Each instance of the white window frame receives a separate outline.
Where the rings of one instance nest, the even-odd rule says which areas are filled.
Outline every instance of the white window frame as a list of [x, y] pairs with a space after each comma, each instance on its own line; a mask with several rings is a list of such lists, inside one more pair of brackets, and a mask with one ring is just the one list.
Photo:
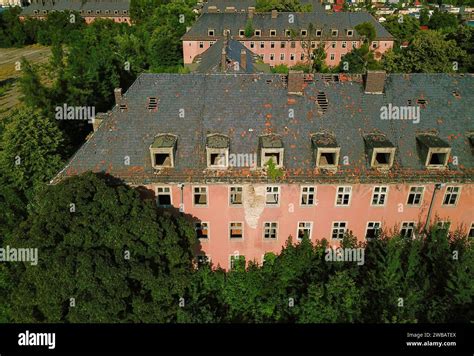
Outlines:
[[270, 53], [270, 60], [273, 61], [275, 57], [276, 56], [272, 53]]
[[[317, 202], [316, 195], [316, 190], [317, 190], [316, 186], [306, 185], [300, 187], [300, 206], [303, 207], [311, 207], [316, 205], [316, 200]], [[313, 195], [313, 200], [312, 204], [303, 204], [303, 196], [307, 196], [307, 201], [309, 201], [309, 196], [312, 195]], [[314, 190], [311, 193], [310, 189]], [[305, 192], [304, 190], [306, 189], [307, 191]]]
[[244, 37], [245, 35], [245, 30], [240, 29], [239, 31], [239, 35], [240, 37]]
[[[244, 222], [242, 221], [230, 221], [228, 225], [228, 234], [229, 240], [233, 241], [235, 240], [240, 241], [244, 239]], [[240, 237], [231, 237], [231, 228], [232, 224], [241, 224], [241, 230], [242, 236]]]
[[238, 255], [232, 254], [230, 255], [229, 256], [229, 270], [233, 270], [233, 261], [235, 258], [239, 258], [243, 257], [245, 262], [245, 268], [247, 264], [246, 258], [245, 260], [245, 255]]
[[[196, 207], [205, 207], [209, 206], [209, 191], [208, 186], [200, 185], [195, 185], [197, 186], [192, 186], [192, 198], [193, 206]], [[205, 189], [206, 199], [206, 204], [196, 204], [195, 201], [195, 193], [196, 195], [195, 189], [198, 188], [200, 189], [203, 188]]]
[[[229, 186], [229, 206], [234, 207], [239, 207], [243, 206], [243, 186], [239, 185], [233, 185]], [[241, 199], [241, 203], [239, 204], [232, 203], [232, 195], [235, 194], [231, 191], [235, 188], [240, 188]]]
[[[169, 207], [173, 206], [172, 191], [171, 186], [167, 186], [161, 185], [156, 187], [156, 200], [157, 206], [162, 207]], [[157, 202], [159, 202], [159, 196], [161, 196], [162, 195], [169, 195], [170, 199], [170, 204], [168, 205], [161, 205]], [[164, 190], [167, 189], [168, 191], [168, 193], [166, 193], [162, 191], [160, 193], [160, 190]]]
[[[414, 238], [416, 234], [415, 235], [415, 230], [416, 226], [414, 221], [402, 221], [401, 225], [400, 226], [400, 236], [403, 238]], [[402, 235], [402, 230], [404, 229], [411, 229], [412, 232], [410, 237]], [[404, 228], [404, 225], [408, 225], [406, 226]]]
[[[336, 193], [335, 206], [338, 207], [348, 207], [351, 205], [352, 195], [352, 186], [337, 186], [336, 189]], [[349, 196], [348, 203], [346, 204], [338, 204], [338, 200], [339, 194], [340, 194], [344, 195], [341, 197], [345, 198], [344, 197], [347, 193]], [[340, 190], [342, 187], [342, 192], [340, 192]], [[344, 199], [342, 199], [342, 203], [343, 201]], [[345, 190], [349, 189], [348, 190], [348, 191]]]
[[[210, 239], [210, 223], [207, 221], [198, 221], [194, 223], [194, 228], [196, 233], [196, 237], [198, 238], [199, 241], [209, 241]], [[202, 225], [206, 224], [207, 236], [206, 238], [201, 238], [197, 237], [197, 235], [198, 225], [201, 225], [201, 231], [202, 229], [203, 231], [202, 226]]]
[[367, 235], [369, 229], [369, 225], [378, 225], [378, 227], [373, 226], [371, 229], [374, 229], [379, 231], [379, 232], [381, 231], [381, 227], [382, 225], [380, 221], [368, 221], [366, 225], [365, 235], [365, 239], [369, 241], [373, 238], [368, 238]]
[[[272, 185], [269, 185], [265, 186], [265, 206], [278, 206], [280, 205], [281, 191], [280, 186]], [[277, 202], [276, 204], [270, 203], [268, 203], [268, 199], [266, 198], [270, 195], [275, 195], [275, 193], [277, 197]], [[272, 191], [270, 192], [268, 192], [269, 187]], [[275, 190], [276, 187], [276, 193], [273, 190]]]
[[[299, 234], [300, 230], [309, 230], [308, 239], [311, 240], [312, 238], [313, 226], [313, 222], [311, 221], [298, 221], [297, 224], [296, 237], [298, 241], [301, 241], [303, 239], [299, 237]], [[300, 224], [304, 224], [303, 228], [302, 226], [301, 228]], [[306, 225], [309, 224], [309, 227]]]
[[[279, 223], [275, 221], [265, 221], [263, 224], [263, 229], [262, 234], [264, 242], [265, 241], [276, 241], [278, 240], [279, 228]], [[269, 238], [271, 237], [266, 238], [265, 235], [265, 234], [268, 228], [270, 232], [273, 228], [275, 231], [275, 238]], [[266, 224], [269, 224], [269, 227], [267, 228]], [[273, 227], [273, 225], [274, 224], [277, 226]]]
[[[462, 188], [461, 186], [453, 185], [447, 185], [445, 191], [445, 193], [443, 197], [442, 206], [445, 207], [456, 207], [460, 199], [461, 192]], [[451, 203], [446, 204], [445, 201], [448, 195], [451, 197], [456, 194], [455, 201], [452, 205]], [[449, 192], [447, 191], [451, 189], [457, 189], [457, 191], [455, 192]]]
[[270, 37], [276, 37], [276, 35], [277, 31], [273, 29], [271, 29], [270, 32]]
[[280, 55], [280, 60], [283, 61], [285, 60], [285, 55], [286, 54], [282, 53]]
[[[382, 207], [386, 206], [388, 197], [389, 186], [382, 185], [380, 186], [373, 186], [372, 191], [372, 193], [370, 205], [374, 207]], [[380, 198], [383, 194], [384, 200], [383, 204], [379, 204], [380, 200]], [[378, 203], [374, 204], [374, 199], [377, 194], [377, 202]], [[380, 191], [376, 192], [376, 188], [379, 188]], [[385, 189], [385, 192], [380, 190]]]
[[332, 53], [330, 55], [330, 60], [335, 60], [335, 55], [336, 54]]
[[254, 31], [254, 35], [257, 37], [261, 37], [261, 30], [260, 29], [257, 29]]
[[208, 36], [210, 37], [214, 37], [215, 35], [215, 30], [213, 29], [208, 29]]
[[467, 233], [468, 238], [474, 238], [474, 222], [472, 222], [470, 226], [470, 228]]
[[[334, 240], [341, 241], [348, 230], [348, 225], [347, 221], [334, 221], [332, 222], [331, 233], [331, 240]], [[336, 229], [339, 231], [337, 233], [338, 237], [341, 231], [341, 229], [345, 229], [344, 230], [341, 237], [334, 238], [333, 236], [335, 228]], [[343, 228], [339, 225], [341, 224], [345, 224]], [[336, 225], [337, 223], [337, 227]]]
[[[410, 186], [409, 189], [406, 202], [406, 206], [411, 207], [420, 207], [422, 204], [424, 199], [425, 187], [426, 186], [416, 185], [412, 185], [414, 186]], [[413, 194], [420, 194], [420, 196], [419, 203], [415, 204], [409, 204], [410, 196], [412, 193], [412, 189], [415, 188], [422, 188], [421, 192], [416, 192]]]
[[331, 29], [331, 37], [338, 37], [338, 30], [336, 29]]

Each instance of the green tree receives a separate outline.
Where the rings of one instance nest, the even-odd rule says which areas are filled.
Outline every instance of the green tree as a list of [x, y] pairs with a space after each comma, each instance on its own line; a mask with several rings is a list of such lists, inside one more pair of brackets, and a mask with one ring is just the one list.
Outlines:
[[253, 23], [252, 19], [248, 19], [246, 23], [245, 30], [244, 28], [244, 33], [245, 37], [249, 38], [253, 36], [254, 34], [254, 30]]
[[21, 13], [21, 7], [11, 7], [6, 10], [0, 13], [0, 47], [21, 47], [26, 43], [27, 37], [24, 30], [23, 25], [17, 16]]
[[299, 0], [256, 0], [256, 12], [268, 12], [272, 10], [276, 10], [280, 12], [312, 12], [312, 4], [301, 4]]
[[9, 118], [1, 138], [0, 166], [6, 177], [13, 187], [30, 195], [38, 186], [43, 184], [52, 178], [59, 170], [62, 166], [62, 161], [61, 156], [63, 139], [61, 131], [58, 128], [56, 122], [49, 118], [44, 116], [41, 112], [33, 110], [29, 108], [22, 108], [17, 111], [13, 112]]
[[458, 20], [456, 16], [456, 15], [445, 12], [442, 12], [437, 9], [435, 9], [428, 23], [429, 28], [434, 30], [441, 29], [452, 28], [456, 28], [459, 24]]
[[180, 298], [189, 284], [194, 238], [193, 228], [182, 218], [159, 212], [152, 200], [143, 201], [137, 191], [121, 184], [109, 186], [105, 178], [90, 173], [68, 179], [41, 192], [35, 199], [30, 215], [17, 234], [6, 242], [12, 246], [38, 248], [38, 265], [27, 264], [12, 264], [10, 276], [16, 287], [9, 298], [14, 322], [166, 322], [177, 321]]
[[359, 35], [360, 36], [364, 39], [364, 43], [368, 43], [370, 45], [372, 41], [376, 38], [376, 30], [373, 24], [368, 22], [364, 22], [354, 27]]
[[445, 40], [443, 35], [435, 31], [422, 31], [416, 34], [411, 44], [404, 50], [399, 52], [391, 51], [384, 56], [384, 66], [388, 72], [419, 73], [456, 72], [455, 62], [460, 63], [464, 62], [466, 57], [466, 52], [459, 48], [454, 40]]
[[355, 49], [341, 57], [341, 61], [338, 67], [338, 72], [360, 73], [364, 73], [368, 70], [380, 69], [382, 66], [374, 57], [374, 53], [370, 50], [368, 44], [364, 44], [360, 47]]
[[382, 24], [387, 30], [387, 31], [393, 35], [395, 39], [394, 48], [397, 51], [402, 43], [407, 42], [411, 42], [416, 33], [420, 31], [419, 27], [420, 25], [419, 21], [415, 18], [407, 15], [394, 15], [392, 16], [388, 16], [386, 21]]

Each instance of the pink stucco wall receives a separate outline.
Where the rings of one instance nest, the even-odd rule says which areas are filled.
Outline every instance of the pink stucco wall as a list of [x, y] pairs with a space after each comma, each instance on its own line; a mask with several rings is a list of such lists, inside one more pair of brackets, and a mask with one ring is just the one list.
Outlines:
[[[255, 53], [263, 57], [264, 62], [272, 66], [283, 64], [290, 66], [294, 66], [298, 63], [306, 60], [301, 60], [301, 54], [308, 55], [308, 49], [303, 48], [301, 41], [260, 40], [249, 40], [239, 39], [242, 44]], [[330, 66], [335, 66], [339, 64], [342, 56], [352, 50], [353, 48], [360, 47], [360, 41], [326, 41], [324, 45], [327, 55], [326, 64]], [[184, 63], [188, 64], [192, 63], [194, 58], [208, 49], [213, 41], [183, 41], [183, 55]], [[376, 58], [380, 59], [381, 55], [393, 47], [393, 41], [377, 41], [377, 48], [375, 50]], [[285, 48], [281, 48], [281, 42], [285, 42]], [[272, 43], [274, 43], [274, 48], [270, 48]], [[291, 43], [294, 43], [294, 48], [291, 47]], [[263, 43], [264, 48], [261, 48], [261, 43]], [[343, 48], [343, 42], [347, 44]], [[282, 53], [284, 56], [283, 60], [281, 57]], [[270, 55], [274, 55], [272, 60]], [[202, 48], [199, 46], [202, 42]], [[332, 47], [334, 42], [335, 48]], [[294, 59], [291, 58], [294, 54]], [[254, 45], [252, 48], [252, 41]]]
[[[229, 184], [198, 185], [208, 187], [208, 203], [205, 207], [193, 205], [192, 184], [186, 184], [183, 189], [184, 213], [209, 224], [210, 235], [208, 240], [202, 240], [201, 248], [210, 257], [214, 265], [219, 265], [224, 268], [229, 268], [230, 254], [244, 255], [247, 261], [254, 260], [260, 264], [266, 252], [279, 252], [290, 234], [296, 240], [298, 222], [313, 222], [311, 240], [326, 238], [336, 246], [339, 240], [331, 240], [332, 222], [337, 221], [345, 221], [349, 230], [363, 242], [368, 221], [381, 222], [382, 230], [390, 231], [399, 228], [403, 221], [411, 221], [425, 223], [435, 184], [415, 184], [409, 185], [397, 184], [383, 185], [388, 187], [388, 194], [384, 207], [371, 206], [372, 195], [374, 184], [342, 184], [353, 188], [349, 207], [335, 206], [337, 187], [342, 185], [316, 185], [317, 206], [300, 206], [301, 185], [274, 184], [280, 186], [280, 206], [264, 206], [263, 198], [257, 196], [253, 202], [253, 206], [260, 206], [261, 211], [245, 205], [236, 207], [229, 204]], [[462, 226], [466, 232], [474, 221], [473, 185], [452, 185], [462, 187], [456, 206], [443, 206], [442, 202], [446, 191], [446, 185], [437, 191], [430, 220], [434, 222], [438, 217], [440, 221], [451, 220], [450, 232]], [[421, 206], [413, 207], [406, 205], [410, 186], [425, 186]], [[267, 222], [278, 222], [278, 240], [266, 241], [263, 237], [263, 224]], [[244, 222], [244, 238], [239, 240], [231, 240], [229, 236], [229, 225], [231, 221]], [[167, 185], [172, 187], [172, 206], [179, 208], [181, 201], [181, 189], [176, 185]], [[256, 185], [256, 189], [264, 189], [264, 185]], [[256, 225], [252, 226], [252, 217], [256, 218]], [[147, 186], [156, 192], [156, 186]]]

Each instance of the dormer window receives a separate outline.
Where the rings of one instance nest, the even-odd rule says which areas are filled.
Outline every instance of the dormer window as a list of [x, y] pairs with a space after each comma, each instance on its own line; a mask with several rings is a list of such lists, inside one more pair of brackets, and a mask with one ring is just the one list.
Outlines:
[[231, 33], [230, 29], [226, 29], [223, 31], [223, 35], [226, 36], [230, 35]]
[[254, 35], [260, 37], [261, 35], [261, 30], [255, 30], [254, 34], [256, 34]]
[[34, 10], [34, 13], [35, 15], [38, 14], [38, 10]]
[[447, 143], [434, 134], [421, 134], [417, 136], [417, 142], [419, 146], [421, 158], [424, 163], [425, 167], [429, 169], [443, 169], [447, 167], [448, 162], [451, 150], [451, 148], [448, 143]]
[[283, 167], [283, 160], [284, 150], [282, 141], [280, 137], [276, 135], [266, 135], [260, 137], [260, 143], [259, 141], [260, 151], [260, 159], [261, 167], [264, 168], [269, 165], [269, 161], [273, 161], [276, 167], [280, 168]]
[[301, 29], [301, 35], [302, 37], [306, 37], [307, 35], [307, 30], [303, 29], [302, 31]]
[[229, 145], [230, 141], [228, 137], [224, 135], [218, 134], [212, 134], [207, 136], [206, 146], [207, 158], [207, 167], [209, 168], [218, 169], [227, 168], [229, 164]]
[[117, 15], [118, 14], [118, 10], [114, 10], [114, 14]]
[[321, 37], [322, 35], [322, 30], [318, 29], [316, 31], [316, 37]]
[[331, 36], [333, 37], [337, 37], [338, 35], [338, 30], [336, 29], [332, 29], [331, 32]]
[[214, 36], [214, 29], [209, 29], [208, 32], [208, 36]]
[[92, 10], [87, 10], [87, 14], [89, 15], [92, 14]]
[[245, 30], [240, 29], [239, 31], [239, 35], [240, 37], [244, 37], [245, 35]]
[[105, 14], [110, 14], [110, 10], [105, 10]]
[[291, 35], [291, 30], [287, 29], [285, 31], [285, 35], [288, 37], [292, 36]]
[[375, 133], [373, 134], [367, 134], [364, 138], [368, 159], [370, 163], [370, 167], [372, 168], [384, 170], [385, 169], [390, 169], [393, 165], [394, 160], [395, 156], [396, 147], [390, 142], [384, 134], [380, 133]]
[[156, 169], [167, 168], [171, 168], [175, 166], [174, 158], [177, 144], [177, 136], [170, 134], [160, 134], [155, 137], [153, 142], [150, 146], [151, 161], [152, 167]]
[[347, 35], [348, 37], [352, 37], [353, 35], [353, 30], [352, 29], [348, 29], [347, 31]]
[[339, 160], [340, 152], [340, 148], [338, 144], [334, 135], [328, 133], [322, 132], [311, 135], [313, 136], [311, 138], [315, 162], [316, 167], [324, 169], [330, 169], [334, 170], [337, 169]]
[[96, 15], [99, 15], [100, 14], [100, 10], [96, 10]]
[[276, 35], [276, 30], [270, 30], [270, 35], [271, 37], [275, 37]]

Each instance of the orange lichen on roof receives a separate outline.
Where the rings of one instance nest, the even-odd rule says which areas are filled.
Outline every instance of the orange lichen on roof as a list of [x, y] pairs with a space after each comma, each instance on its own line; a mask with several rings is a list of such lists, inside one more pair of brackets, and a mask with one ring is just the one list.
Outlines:
[[267, 113], [265, 117], [268, 119], [271, 119], [272, 117], [272, 116], [269, 112], [268, 115]]
[[293, 98], [288, 98], [287, 103], [288, 105], [292, 105], [296, 103], [296, 100]]
[[267, 103], [263, 105], [265, 106], [263, 107], [267, 108], [271, 108], [273, 106], [269, 103]]

